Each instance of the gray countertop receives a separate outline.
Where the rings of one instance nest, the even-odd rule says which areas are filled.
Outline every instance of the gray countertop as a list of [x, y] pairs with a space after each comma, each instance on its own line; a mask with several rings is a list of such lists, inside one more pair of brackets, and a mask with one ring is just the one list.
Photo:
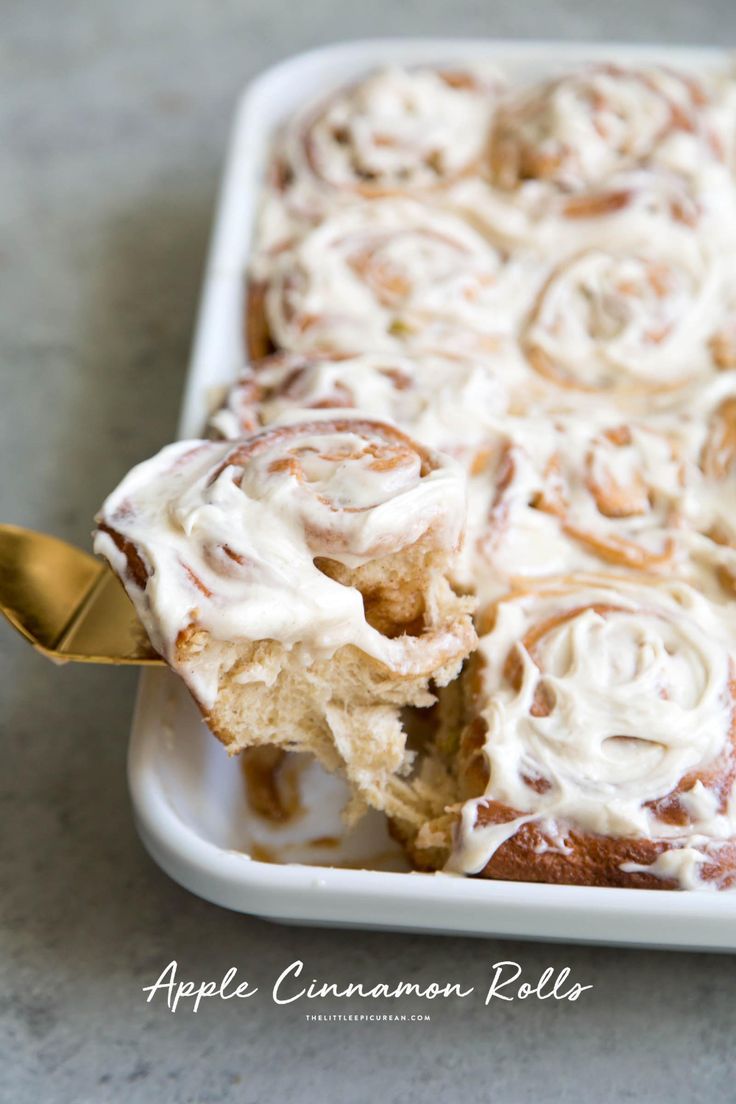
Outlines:
[[[166, 878], [145, 855], [132, 826], [125, 781], [126, 742], [136, 680], [133, 671], [51, 667], [0, 624], [0, 685], [3, 747], [1, 884], [0, 1100], [10, 1102], [358, 1101], [499, 1100], [513, 1104], [588, 1101], [733, 1101], [736, 1001], [732, 958], [281, 927], [227, 912], [189, 895]], [[0, 376], [0, 517], [86, 544], [95, 507], [128, 467], [163, 444], [173, 433], [217, 182], [234, 98], [246, 79], [279, 58], [319, 43], [377, 34], [536, 36], [725, 43], [736, 38], [736, 8], [730, 0], [634, 0], [540, 3], [535, 0], [372, 0], [364, 5], [317, 0], [301, 6], [284, 0], [68, 0], [5, 1], [0, 46]], [[531, 981], [549, 964], [594, 987], [576, 1001], [435, 1001], [430, 1022], [312, 1023], [304, 1014], [356, 1007], [346, 1002], [276, 1006], [267, 996], [273, 978], [296, 957], [305, 960], [305, 976], [335, 981], [455, 980], [480, 987], [498, 959], [517, 960]], [[184, 979], [218, 980], [231, 964], [261, 990], [259, 1002], [210, 1000], [194, 1015], [188, 1006], [171, 1015], [160, 998], [147, 1005], [142, 991], [175, 958]]]

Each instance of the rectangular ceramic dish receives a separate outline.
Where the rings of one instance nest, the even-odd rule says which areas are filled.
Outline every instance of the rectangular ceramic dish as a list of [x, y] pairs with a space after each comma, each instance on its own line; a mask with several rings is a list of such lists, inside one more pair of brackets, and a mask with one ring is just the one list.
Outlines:
[[[445, 933], [727, 951], [736, 949], [736, 893], [677, 893], [494, 882], [409, 872], [378, 814], [367, 816], [353, 832], [344, 834], [338, 813], [344, 796], [341, 784], [302, 759], [294, 764], [303, 807], [283, 828], [270, 827], [248, 809], [242, 769], [206, 730], [181, 683], [165, 670], [151, 670], [142, 675], [130, 746], [129, 780], [138, 830], [150, 854], [171, 877], [196, 894], [225, 907], [287, 922], [390, 928]], [[242, 365], [244, 278], [270, 140], [276, 126], [306, 100], [380, 65], [464, 62], [480, 59], [499, 63], [512, 78], [536, 79], [559, 67], [596, 59], [657, 62], [702, 72], [727, 63], [727, 54], [716, 50], [467, 41], [393, 40], [343, 44], [300, 55], [267, 71], [248, 88], [239, 104], [218, 208], [180, 426], [180, 436], [199, 436], [215, 397]]]

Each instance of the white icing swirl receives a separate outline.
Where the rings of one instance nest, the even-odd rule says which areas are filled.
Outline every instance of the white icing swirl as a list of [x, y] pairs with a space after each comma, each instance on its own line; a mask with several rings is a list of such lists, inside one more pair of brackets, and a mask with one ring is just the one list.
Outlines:
[[[478, 163], [485, 146], [493, 99], [487, 83], [471, 73], [425, 69], [409, 70], [394, 67], [379, 71], [334, 96], [306, 125], [303, 140], [309, 166], [322, 181], [337, 188], [357, 189], [364, 194], [435, 189]], [[301, 128], [302, 120], [296, 119], [296, 127]]]
[[633, 253], [669, 242], [669, 238], [694, 231], [702, 244], [716, 253], [728, 252], [736, 241], [736, 200], [729, 168], [725, 164], [701, 164], [696, 179], [687, 179], [662, 169], [633, 169], [615, 174], [583, 193], [561, 192], [540, 181], [528, 181], [517, 191], [505, 192], [476, 175], [455, 184], [446, 202], [510, 250], [531, 250], [558, 263], [564, 258], [592, 248]]
[[529, 265], [520, 257], [511, 260], [459, 217], [407, 200], [387, 199], [348, 208], [326, 218], [318, 227], [305, 235], [293, 250], [261, 258], [253, 273], [256, 281], [263, 279], [267, 285], [265, 304], [270, 335], [278, 347], [308, 353], [351, 355], [371, 351], [451, 352], [471, 356], [495, 351], [509, 333], [525, 304], [520, 292], [529, 293], [535, 286]]
[[439, 198], [458, 180], [479, 170], [487, 144], [490, 121], [501, 82], [495, 67], [480, 66], [406, 69], [394, 66], [376, 72], [296, 112], [277, 137], [272, 163], [271, 186], [266, 193], [257, 226], [259, 248], [264, 252], [289, 246], [327, 215], [357, 199], [371, 200], [389, 195]]
[[703, 85], [695, 78], [663, 68], [631, 69], [606, 64], [572, 73], [509, 97], [498, 113], [493, 141], [492, 166], [495, 179], [502, 188], [515, 188], [528, 179], [547, 181], [564, 190], [579, 191], [600, 183], [622, 169], [645, 165], [688, 174], [705, 160], [720, 162], [724, 159], [724, 144], [719, 133], [716, 109]]
[[715, 370], [710, 343], [718, 316], [720, 281], [718, 263], [704, 256], [690, 235], [670, 235], [670, 252], [628, 254], [594, 248], [562, 264], [547, 283], [537, 303], [523, 339], [533, 366], [562, 385], [592, 390], [632, 389], [658, 390], [680, 385]]
[[[389, 640], [367, 622], [360, 592], [325, 575], [314, 562], [323, 556], [352, 568], [403, 549], [431, 533], [434, 547], [449, 554], [460, 542], [465, 512], [463, 471], [450, 460], [420, 447], [392, 427], [341, 411], [341, 417], [272, 428], [239, 442], [180, 442], [134, 468], [103, 504], [94, 549], [107, 558], [124, 581], [155, 647], [175, 666], [177, 637], [192, 624], [224, 642], [275, 640], [289, 648], [299, 645], [305, 656], [328, 656], [350, 643], [395, 670], [410, 670], [413, 656], [401, 637]], [[147, 578], [133, 578], [119, 537], [133, 547]], [[202, 686], [200, 700], [211, 698], [214, 688]]]
[[411, 357], [386, 354], [369, 354], [343, 359], [308, 359], [292, 354], [279, 354], [247, 370], [229, 392], [225, 404], [211, 419], [211, 428], [226, 438], [236, 438], [259, 426], [302, 416], [305, 409], [358, 408], [371, 418], [392, 421], [423, 444], [461, 457], [475, 451], [495, 431], [511, 400], [529, 381], [522, 367], [513, 383], [504, 372], [495, 371], [491, 362], [436, 356]]
[[736, 479], [736, 403], [733, 380], [721, 376], [711, 387], [685, 396], [686, 407], [650, 413], [649, 417], [621, 417], [617, 410], [585, 405], [578, 412], [505, 417], [493, 437], [488, 438], [482, 464], [477, 452], [469, 484], [468, 534], [459, 575], [487, 599], [495, 597], [514, 580], [600, 569], [605, 565], [667, 574], [674, 571], [708, 593], [723, 598], [714, 570], [728, 590], [736, 590]]
[[[575, 418], [509, 420], [486, 471], [477, 473], [476, 484], [488, 478], [488, 506], [478, 530], [481, 554], [507, 577], [567, 572], [605, 562], [641, 570], [654, 570], [671, 566], [675, 558], [688, 470], [679, 439], [637, 423], [590, 426]], [[478, 487], [472, 500], [479, 509], [482, 490]], [[475, 515], [471, 520], [471, 532], [475, 531]], [[482, 573], [477, 563], [472, 574]]]
[[[483, 718], [487, 726], [483, 749], [489, 781], [484, 795], [468, 803], [463, 816], [463, 840], [454, 861], [467, 873], [482, 869], [500, 845], [524, 823], [539, 820], [553, 838], [565, 827], [605, 837], [671, 841], [673, 849], [693, 846], [693, 842], [725, 840], [736, 833], [736, 804], [722, 790], [724, 764], [733, 766], [732, 636], [726, 630], [721, 611], [685, 584], [608, 577], [580, 576], [509, 596], [498, 604], [492, 630], [481, 638]], [[511, 821], [473, 829], [478, 806], [489, 799], [519, 813]], [[677, 818], [667, 814], [684, 780], [683, 805]]]

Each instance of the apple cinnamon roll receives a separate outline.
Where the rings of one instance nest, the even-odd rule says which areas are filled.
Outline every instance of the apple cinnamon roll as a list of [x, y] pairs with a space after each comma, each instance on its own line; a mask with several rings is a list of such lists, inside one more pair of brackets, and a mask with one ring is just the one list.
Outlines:
[[258, 225], [258, 241], [263, 250], [288, 248], [327, 215], [342, 206], [389, 197], [441, 200], [456, 182], [477, 173], [484, 158], [492, 113], [496, 104], [501, 83], [497, 72], [486, 65], [451, 69], [435, 67], [404, 68], [393, 66], [376, 71], [296, 113], [278, 136], [272, 160], [269, 184]]
[[534, 86], [510, 92], [496, 111], [489, 148], [487, 180], [477, 177], [459, 182], [453, 193], [453, 203], [510, 245], [534, 246], [560, 257], [594, 245], [660, 239], [683, 227], [693, 229], [719, 249], [736, 241], [736, 212], [730, 167], [733, 157], [733, 88], [727, 74], [715, 74], [706, 82], [669, 69], [652, 67], [630, 69], [597, 64]]
[[257, 360], [275, 348], [322, 356], [351, 356], [366, 352], [450, 353], [472, 357], [494, 353], [511, 332], [524, 302], [519, 290], [527, 288], [532, 277], [523, 257], [511, 258], [459, 217], [404, 199], [387, 199], [339, 210], [305, 235], [293, 249], [261, 257], [252, 274], [247, 322], [249, 357]]
[[573, 416], [540, 416], [508, 419], [476, 454], [470, 470], [467, 538], [457, 569], [458, 578], [487, 602], [515, 585], [526, 585], [531, 579], [583, 570], [594, 571], [613, 566], [620, 569], [690, 575], [687, 507], [698, 488], [697, 465], [692, 462], [687, 437], [669, 426], [651, 426], [636, 421], [618, 422], [610, 417], [586, 420]]
[[[686, 450], [679, 434], [637, 423], [607, 424], [591, 431], [581, 420], [567, 418], [546, 426], [535, 422], [520, 425], [515, 450], [508, 462], [511, 468], [500, 502], [507, 502], [511, 513], [524, 509], [542, 513], [558, 522], [563, 561], [569, 555], [568, 567], [595, 566], [595, 559], [620, 567], [649, 571], [672, 567], [677, 551], [675, 535], [684, 522], [682, 512], [690, 471]], [[575, 548], [586, 555], [581, 564]]]
[[655, 571], [673, 566], [677, 550], [675, 535], [682, 522], [682, 501], [688, 485], [688, 459], [678, 434], [638, 424], [611, 425], [591, 434], [578, 423], [562, 422], [558, 428], [557, 439], [542, 468], [542, 485], [530, 505], [559, 519], [563, 533], [599, 559], [616, 566], [645, 571]]
[[210, 418], [210, 431], [226, 439], [244, 436], [264, 426], [302, 416], [305, 410], [350, 408], [359, 409], [369, 417], [390, 420], [423, 444], [441, 450], [462, 460], [472, 460], [522, 391], [529, 386], [529, 375], [521, 367], [515, 379], [486, 361], [440, 356], [411, 357], [393, 354], [368, 353], [348, 358], [305, 357], [294, 353], [280, 353], [261, 361], [244, 371], [228, 393], [222, 407]]
[[[480, 645], [464, 678], [464, 729], [456, 755], [462, 804], [453, 815], [420, 831], [414, 850], [420, 862], [423, 848], [434, 863], [450, 845], [449, 869], [486, 878], [648, 888], [728, 888], [736, 884], [736, 730], [733, 626], [719, 609], [687, 585], [637, 576], [578, 576], [555, 580], [507, 595], [482, 617]], [[447, 833], [454, 818], [452, 841]]]
[[716, 597], [721, 586], [732, 594], [736, 588], [736, 505], [733, 476], [736, 451], [736, 402], [730, 380], [718, 380], [731, 386], [715, 388], [715, 395], [690, 395], [692, 410], [626, 419], [590, 410], [572, 414], [508, 418], [477, 454], [469, 483], [469, 522], [460, 575], [484, 597], [495, 597], [506, 587], [546, 575], [614, 568], [660, 574], [674, 574]]
[[317, 179], [331, 188], [353, 192], [368, 199], [397, 193], [413, 195], [435, 191], [478, 167], [486, 144], [493, 102], [490, 77], [471, 70], [391, 67], [372, 74], [350, 87], [340, 90], [310, 115], [305, 124], [299, 121], [300, 139], [292, 163], [297, 174], [304, 163]]
[[490, 165], [493, 181], [500, 189], [511, 190], [524, 186], [526, 181], [541, 181], [565, 192], [583, 192], [621, 171], [634, 168], [660, 166], [670, 171], [689, 173], [707, 161], [723, 162], [725, 152], [713, 93], [696, 77], [666, 68], [628, 68], [607, 64], [585, 68], [511, 95], [497, 111], [491, 142]]
[[448, 582], [449, 568], [461, 538], [464, 519], [464, 476], [453, 461], [419, 445], [390, 425], [358, 417], [315, 416], [308, 421], [275, 427], [237, 442], [190, 441], [174, 444], [132, 471], [106, 501], [99, 516], [95, 547], [121, 578], [156, 649], [185, 681], [210, 726], [231, 752], [266, 744], [314, 753], [328, 769], [344, 771], [357, 800], [417, 818], [417, 792], [405, 778], [412, 765], [399, 715], [402, 706], [431, 704], [430, 680], [440, 686], [453, 677], [476, 640], [465, 599], [457, 597]]
[[589, 249], [562, 262], [548, 279], [536, 301], [521, 339], [532, 368], [558, 386], [590, 392], [649, 394], [678, 388], [713, 374], [718, 370], [712, 351], [712, 338], [719, 312], [720, 266], [714, 259], [705, 255], [690, 236], [675, 239], [672, 250], [625, 252], [599, 248]]

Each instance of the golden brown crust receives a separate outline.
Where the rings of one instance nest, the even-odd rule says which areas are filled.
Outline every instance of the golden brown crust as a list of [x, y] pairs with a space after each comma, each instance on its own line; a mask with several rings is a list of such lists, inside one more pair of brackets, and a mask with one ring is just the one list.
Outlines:
[[[498, 847], [490, 861], [472, 877], [484, 880], [500, 880], [569, 885], [667, 890], [679, 889], [677, 881], [643, 870], [623, 870], [622, 865], [649, 867], [672, 846], [664, 840], [620, 839], [566, 829], [553, 845], [535, 821], [522, 824], [512, 836]], [[406, 849], [414, 866], [426, 872], [442, 870], [450, 858], [459, 821], [459, 812], [454, 810], [424, 826], [419, 832], [393, 821], [390, 832]], [[709, 860], [700, 867], [700, 878], [722, 890], [736, 888], [736, 841], [725, 841], [708, 852]], [[477, 827], [506, 823], [521, 814], [499, 803], [485, 802], [478, 805]]]
[[[678, 889], [678, 882], [645, 871], [621, 869], [623, 865], [650, 866], [673, 845], [667, 841], [605, 837], [572, 829], [564, 830], [561, 841], [553, 847], [535, 822], [530, 822], [517, 829], [513, 836], [498, 848], [492, 858], [476, 876], [481, 878], [577, 885], [658, 889]], [[701, 868], [700, 876], [706, 881], [715, 882], [720, 889], [731, 888], [736, 882], [736, 841], [730, 841], [709, 854], [712, 859]], [[519, 814], [498, 803], [488, 802], [478, 806], [477, 824], [481, 826], [506, 822]]]

